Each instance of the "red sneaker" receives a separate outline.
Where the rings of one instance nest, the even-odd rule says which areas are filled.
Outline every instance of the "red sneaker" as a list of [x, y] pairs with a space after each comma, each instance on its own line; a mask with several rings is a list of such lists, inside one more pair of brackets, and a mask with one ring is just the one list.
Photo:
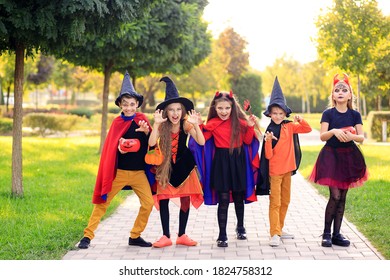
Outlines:
[[197, 242], [188, 237], [189, 236], [185, 234], [181, 235], [183, 236], [177, 237], [176, 244], [177, 245], [194, 246], [198, 245], [197, 244]]
[[160, 239], [153, 243], [153, 247], [159, 248], [168, 247], [166, 246], [171, 246], [172, 244], [172, 243], [171, 239], [164, 235], [160, 238]]

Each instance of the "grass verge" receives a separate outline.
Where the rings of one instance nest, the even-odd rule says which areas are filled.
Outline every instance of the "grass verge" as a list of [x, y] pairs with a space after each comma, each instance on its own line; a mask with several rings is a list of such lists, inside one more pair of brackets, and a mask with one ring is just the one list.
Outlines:
[[[362, 145], [360, 146], [365, 157], [366, 163], [370, 174], [369, 179], [362, 187], [350, 189], [347, 195], [345, 215], [349, 221], [353, 223], [370, 241], [373, 245], [386, 259], [390, 259], [390, 198], [390, 160], [388, 156], [390, 153], [390, 146], [370, 145]], [[303, 146], [302, 149], [303, 154], [302, 161], [300, 168], [300, 172], [306, 179], [310, 174], [317, 157], [322, 146]], [[315, 185], [317, 190], [328, 199], [329, 193], [328, 188], [320, 185]]]
[[[99, 137], [75, 138], [37, 138], [27, 137], [23, 138], [23, 178], [24, 198], [16, 198], [11, 195], [11, 169], [12, 137], [0, 137], [0, 167], [0, 216], [1, 223], [0, 232], [0, 260], [39, 260], [60, 259], [69, 250], [75, 249], [74, 245], [83, 235], [83, 230], [87, 223], [93, 207], [91, 201], [99, 159], [98, 151], [99, 143]], [[109, 215], [121, 203], [129, 192], [124, 190], [113, 201], [107, 212]]]

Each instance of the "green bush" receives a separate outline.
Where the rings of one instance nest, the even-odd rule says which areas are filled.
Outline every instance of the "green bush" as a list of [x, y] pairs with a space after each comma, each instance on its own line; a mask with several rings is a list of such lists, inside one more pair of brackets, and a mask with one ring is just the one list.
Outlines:
[[378, 141], [382, 141], [382, 121], [386, 121], [387, 123], [387, 128], [386, 132], [387, 138], [388, 139], [390, 135], [390, 111], [370, 111], [367, 117], [367, 121], [368, 127], [371, 129], [367, 129], [368, 138], [371, 139]]
[[68, 110], [67, 111], [68, 114], [76, 115], [81, 117], [85, 117], [89, 119], [90, 119], [94, 112], [88, 108], [82, 107], [78, 107], [80, 108], [76, 108]]
[[13, 123], [12, 119], [4, 118], [0, 118], [0, 134], [7, 134], [11, 132], [13, 128]]
[[46, 113], [32, 113], [24, 116], [24, 125], [33, 129], [37, 130], [39, 134], [43, 137], [51, 133], [59, 132], [63, 132], [66, 134], [74, 128], [78, 122], [82, 120], [82, 118], [78, 116], [72, 115], [44, 114]]

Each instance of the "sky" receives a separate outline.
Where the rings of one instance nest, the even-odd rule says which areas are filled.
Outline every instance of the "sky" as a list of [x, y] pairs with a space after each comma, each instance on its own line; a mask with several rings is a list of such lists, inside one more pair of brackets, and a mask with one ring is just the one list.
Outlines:
[[[315, 22], [319, 15], [326, 12], [333, 2], [332, 0], [208, 0], [209, 4], [205, 8], [203, 17], [209, 25], [209, 29], [216, 39], [222, 31], [228, 27], [232, 27], [239, 35], [247, 41], [247, 50], [249, 54], [250, 65], [255, 69], [262, 71], [268, 66], [273, 65], [274, 60], [285, 55], [294, 59], [302, 63], [307, 63], [316, 60], [317, 54], [314, 42], [311, 40], [317, 35], [317, 30], [315, 26]], [[378, 6], [385, 15], [390, 15], [390, 0], [378, 0]]]

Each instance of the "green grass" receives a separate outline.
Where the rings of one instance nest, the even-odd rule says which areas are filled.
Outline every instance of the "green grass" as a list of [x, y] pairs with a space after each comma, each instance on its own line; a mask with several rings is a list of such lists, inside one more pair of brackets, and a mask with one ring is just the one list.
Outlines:
[[[83, 230], [87, 223], [93, 207], [91, 201], [99, 160], [98, 149], [99, 137], [75, 138], [37, 138], [27, 137], [23, 138], [23, 176], [24, 198], [16, 198], [11, 195], [11, 171], [12, 137], [0, 137], [0, 167], [0, 222], [0, 260], [36, 260], [60, 259], [69, 250], [75, 249], [74, 245], [83, 235]], [[129, 192], [123, 191], [113, 201], [107, 212], [108, 215], [115, 209]]]
[[[345, 215], [349, 221], [353, 223], [359, 231], [363, 233], [373, 245], [386, 259], [390, 259], [390, 160], [388, 156], [390, 153], [390, 146], [368, 145], [362, 145], [361, 148], [365, 157], [370, 176], [368, 181], [362, 187], [350, 189], [347, 195], [346, 210]], [[310, 174], [319, 152], [322, 146], [302, 146], [303, 156], [302, 161], [299, 171], [306, 179]], [[319, 192], [327, 198], [329, 194], [328, 188], [323, 186], [315, 185]]]
[[310, 114], [302, 114], [302, 116], [309, 124], [312, 128], [313, 129], [320, 130], [321, 124], [320, 125], [320, 121], [322, 114], [323, 113], [314, 113]]

